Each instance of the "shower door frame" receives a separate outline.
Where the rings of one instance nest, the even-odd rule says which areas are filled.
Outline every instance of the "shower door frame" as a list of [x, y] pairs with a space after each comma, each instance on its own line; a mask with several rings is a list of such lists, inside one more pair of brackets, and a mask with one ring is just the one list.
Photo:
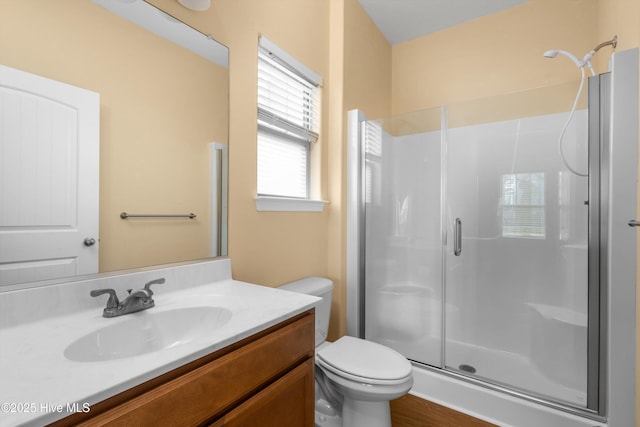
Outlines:
[[589, 78], [588, 91], [588, 125], [589, 175], [588, 179], [589, 203], [588, 213], [589, 217], [588, 240], [588, 287], [587, 394], [587, 402], [586, 409], [595, 413], [604, 418], [606, 401], [606, 371], [604, 367], [606, 359], [607, 315], [607, 291], [608, 287], [607, 262], [608, 234], [609, 174], [610, 125], [611, 73], [606, 73]]
[[[588, 94], [588, 151], [589, 155], [588, 202], [588, 287], [587, 394], [586, 406], [576, 405], [512, 385], [496, 382], [488, 378], [481, 378], [452, 369], [446, 365], [446, 331], [447, 327], [446, 310], [442, 309], [441, 328], [440, 366], [417, 360], [411, 360], [412, 364], [476, 385], [598, 421], [605, 422], [604, 407], [604, 369], [600, 369], [601, 351], [601, 339], [606, 337], [606, 319], [600, 320], [600, 307], [607, 292], [600, 292], [600, 286], [606, 286], [606, 263], [606, 256], [600, 256], [601, 248], [607, 249], [606, 223], [601, 226], [600, 220], [607, 221], [607, 168], [601, 174], [600, 167], [606, 167], [608, 143], [608, 132], [607, 115], [610, 111], [607, 97], [610, 80], [608, 75], [591, 77]], [[441, 271], [442, 305], [446, 305], [447, 271], [447, 248], [450, 240], [455, 237], [449, 235], [444, 218], [449, 201], [447, 170], [449, 142], [447, 138], [448, 122], [448, 107], [443, 105], [440, 109], [441, 119], [440, 199], [441, 253]], [[356, 278], [361, 285], [357, 308], [360, 315], [356, 328], [348, 333], [365, 339], [366, 281], [365, 273], [366, 245], [365, 218], [366, 212], [363, 185], [357, 191], [358, 207], [358, 224], [360, 240], [357, 248], [360, 262]], [[358, 182], [365, 183], [365, 143], [358, 146]], [[366, 136], [365, 126], [367, 119], [361, 112], [357, 126], [359, 139]], [[348, 319], [348, 325], [352, 325], [352, 319]], [[348, 298], [352, 302], [357, 300]]]

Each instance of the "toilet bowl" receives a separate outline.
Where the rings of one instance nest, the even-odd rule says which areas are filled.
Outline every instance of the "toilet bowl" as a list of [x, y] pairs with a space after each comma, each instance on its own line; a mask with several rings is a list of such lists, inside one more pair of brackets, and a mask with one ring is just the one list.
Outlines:
[[326, 342], [330, 311], [333, 283], [328, 279], [315, 277], [311, 277], [281, 286], [280, 289], [322, 297], [322, 300], [316, 308], [316, 426], [326, 427], [340, 425], [347, 427], [391, 427], [389, 401], [402, 396], [408, 392], [413, 384], [413, 379], [411, 365], [406, 358], [394, 350], [380, 344], [355, 337], [345, 336], [333, 342]]

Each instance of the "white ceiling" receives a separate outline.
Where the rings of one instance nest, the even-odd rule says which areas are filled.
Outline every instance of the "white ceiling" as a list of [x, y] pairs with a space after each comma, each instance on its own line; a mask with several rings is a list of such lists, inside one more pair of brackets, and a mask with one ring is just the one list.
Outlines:
[[392, 45], [409, 40], [450, 27], [524, 3], [529, 0], [358, 0], [366, 12]]

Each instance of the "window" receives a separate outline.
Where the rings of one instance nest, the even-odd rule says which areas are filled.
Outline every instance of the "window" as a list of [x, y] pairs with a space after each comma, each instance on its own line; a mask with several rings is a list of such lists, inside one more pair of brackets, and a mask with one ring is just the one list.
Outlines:
[[319, 87], [321, 83], [320, 77], [267, 39], [261, 35], [259, 43], [258, 64], [258, 98], [257, 187], [258, 196], [267, 196], [306, 199], [310, 199], [310, 159], [311, 145], [318, 140], [319, 116]]
[[519, 174], [508, 174], [502, 175], [502, 236], [507, 237], [545, 238], [545, 206], [544, 173], [521, 173]]

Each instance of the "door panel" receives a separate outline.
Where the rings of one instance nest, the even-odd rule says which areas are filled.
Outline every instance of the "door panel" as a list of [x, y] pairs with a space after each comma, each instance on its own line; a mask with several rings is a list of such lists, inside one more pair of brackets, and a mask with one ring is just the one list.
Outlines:
[[55, 278], [98, 272], [98, 244], [84, 245], [85, 238], [98, 239], [99, 145], [99, 94], [6, 67], [0, 66], [0, 285]]
[[[448, 235], [453, 237], [456, 219], [461, 221], [461, 252], [456, 256], [453, 239], [449, 239], [446, 254], [446, 315], [445, 368], [498, 384], [550, 397], [584, 407], [586, 402], [587, 342], [587, 215], [587, 178], [570, 173], [558, 154], [558, 137], [567, 118], [568, 112], [503, 121], [468, 125], [447, 129], [447, 214], [445, 219]], [[564, 137], [564, 152], [576, 170], [587, 170], [586, 111], [578, 111]], [[449, 120], [456, 123], [455, 109], [451, 107]]]

